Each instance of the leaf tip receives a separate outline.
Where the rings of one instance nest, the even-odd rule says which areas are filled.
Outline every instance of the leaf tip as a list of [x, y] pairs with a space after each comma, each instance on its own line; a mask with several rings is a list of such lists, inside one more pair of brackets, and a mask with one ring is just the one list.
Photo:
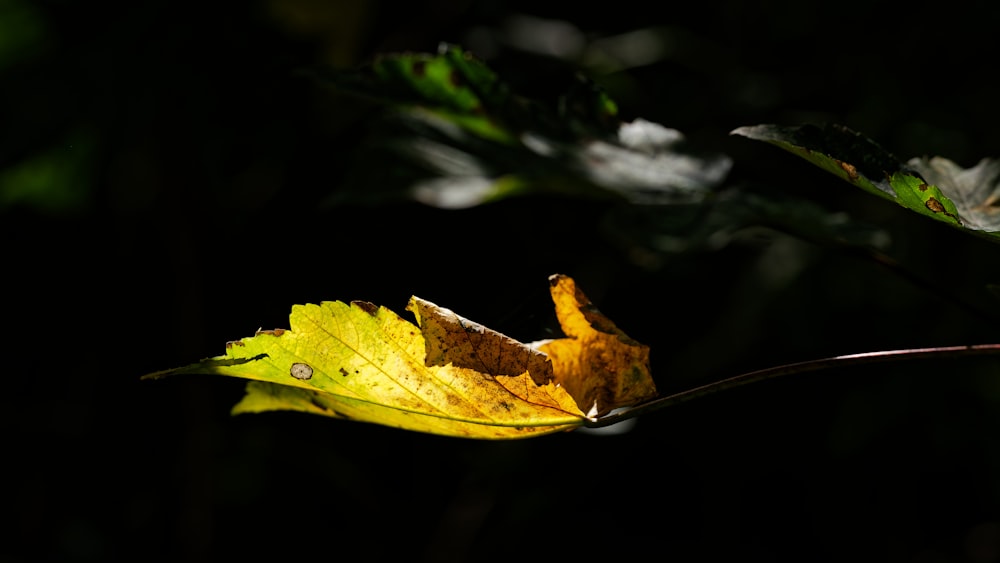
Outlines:
[[364, 301], [358, 300], [351, 301], [351, 305], [360, 309], [372, 316], [376, 316], [379, 307], [372, 303]]
[[568, 278], [565, 275], [556, 273], [549, 276], [549, 281], [550, 287], [556, 287], [559, 283]]

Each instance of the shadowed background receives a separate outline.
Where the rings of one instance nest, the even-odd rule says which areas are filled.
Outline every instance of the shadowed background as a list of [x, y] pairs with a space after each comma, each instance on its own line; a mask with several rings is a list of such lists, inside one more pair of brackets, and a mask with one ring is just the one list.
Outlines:
[[[546, 277], [554, 272], [570, 275], [620, 328], [651, 347], [653, 373], [662, 392], [676, 391], [750, 370], [830, 355], [908, 347], [997, 342], [997, 299], [985, 286], [1000, 281], [999, 247], [877, 200], [776, 148], [727, 134], [739, 125], [837, 122], [866, 134], [902, 158], [941, 154], [966, 167], [1000, 154], [1000, 87], [989, 75], [997, 52], [991, 41], [998, 10], [955, 3], [929, 8], [853, 0], [826, 7], [798, 2], [681, 4], [653, 13], [644, 1], [585, 8], [576, 3], [422, 1], [405, 4], [307, 0], [205, 4], [153, 1], [131, 5], [0, 0], [0, 192], [7, 386], [0, 408], [7, 433], [5, 508], [13, 518], [0, 541], [0, 561], [202, 561], [249, 558], [453, 561], [502, 561], [516, 557], [792, 561], [1000, 561], [1000, 380], [993, 360], [882, 364], [763, 383], [644, 416], [614, 436], [578, 432], [519, 442], [487, 443], [428, 436], [292, 413], [228, 416], [243, 390], [240, 380], [196, 376], [141, 383], [140, 375], [223, 353], [225, 342], [286, 324], [292, 303], [361, 299], [402, 311], [412, 293], [526, 342], [554, 334]], [[327, 206], [354, 168], [376, 109], [312, 83], [296, 71], [319, 64], [348, 69], [383, 51], [434, 51], [441, 40], [463, 45], [483, 59], [519, 92], [553, 105], [581, 70], [608, 90], [626, 119], [641, 117], [678, 129], [694, 142], [734, 158], [729, 184], [805, 198], [879, 230], [884, 250], [927, 282], [918, 287], [869, 259], [766, 228], [741, 229], [714, 249], [654, 252], [623, 229], [605, 202], [549, 197], [515, 199], [464, 210], [442, 210], [404, 202]]]

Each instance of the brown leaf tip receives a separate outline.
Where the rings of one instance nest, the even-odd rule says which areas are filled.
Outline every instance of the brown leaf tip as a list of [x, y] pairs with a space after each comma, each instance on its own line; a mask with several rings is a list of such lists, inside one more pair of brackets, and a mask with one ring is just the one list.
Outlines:
[[377, 306], [369, 302], [357, 300], [353, 300], [350, 305], [358, 307], [370, 315], [375, 316], [378, 310]]

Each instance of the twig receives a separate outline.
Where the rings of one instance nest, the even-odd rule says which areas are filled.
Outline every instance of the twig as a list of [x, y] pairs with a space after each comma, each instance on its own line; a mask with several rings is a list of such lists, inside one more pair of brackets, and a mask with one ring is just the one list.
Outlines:
[[793, 363], [751, 372], [743, 374], [676, 393], [639, 404], [627, 410], [606, 416], [597, 420], [584, 423], [587, 428], [599, 428], [609, 426], [643, 414], [730, 389], [752, 383], [784, 376], [838, 367], [845, 367], [889, 361], [914, 360], [928, 358], [948, 358], [1000, 354], [1000, 344], [973, 345], [893, 350], [846, 355]]

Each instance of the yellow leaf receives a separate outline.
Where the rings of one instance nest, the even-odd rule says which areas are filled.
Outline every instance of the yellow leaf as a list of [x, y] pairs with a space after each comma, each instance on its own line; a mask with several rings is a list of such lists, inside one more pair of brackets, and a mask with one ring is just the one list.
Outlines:
[[551, 294], [555, 304], [556, 314], [566, 338], [537, 343], [537, 348], [549, 357], [553, 366], [555, 381], [563, 386], [575, 400], [581, 411], [586, 412], [589, 417], [602, 416], [614, 409], [631, 405], [656, 397], [657, 392], [649, 370], [649, 348], [630, 338], [596, 308], [576, 285], [573, 279], [562, 275], [552, 275], [550, 279]]
[[[293, 306], [289, 330], [258, 331], [254, 336], [227, 344], [226, 354], [181, 368], [148, 374], [146, 379], [184, 373], [207, 373], [250, 379], [245, 397], [233, 408], [234, 413], [293, 410], [435, 434], [486, 439], [520, 438], [573, 429], [586, 423], [587, 417], [578, 406], [581, 397], [600, 406], [630, 404], [638, 395], [615, 398], [616, 389], [635, 390], [613, 375], [605, 386], [594, 379], [613, 370], [612, 365], [595, 361], [582, 348], [593, 344], [612, 349], [593, 335], [593, 325], [614, 327], [596, 311], [585, 313], [577, 322], [563, 293], [573, 282], [564, 276], [553, 276], [553, 292], [558, 314], [568, 337], [535, 349], [414, 296], [406, 308], [416, 316], [419, 327], [383, 307], [357, 301], [347, 304], [339, 301]], [[642, 358], [626, 358], [615, 348], [613, 354], [601, 353], [612, 361], [623, 358], [627, 382], [638, 377], [635, 365]], [[554, 371], [546, 346], [560, 354]], [[574, 349], [585, 356], [576, 364], [568, 360]], [[578, 375], [568, 372], [575, 364], [584, 369]], [[653, 389], [651, 379], [640, 388]], [[590, 304], [578, 291], [581, 304]]]

